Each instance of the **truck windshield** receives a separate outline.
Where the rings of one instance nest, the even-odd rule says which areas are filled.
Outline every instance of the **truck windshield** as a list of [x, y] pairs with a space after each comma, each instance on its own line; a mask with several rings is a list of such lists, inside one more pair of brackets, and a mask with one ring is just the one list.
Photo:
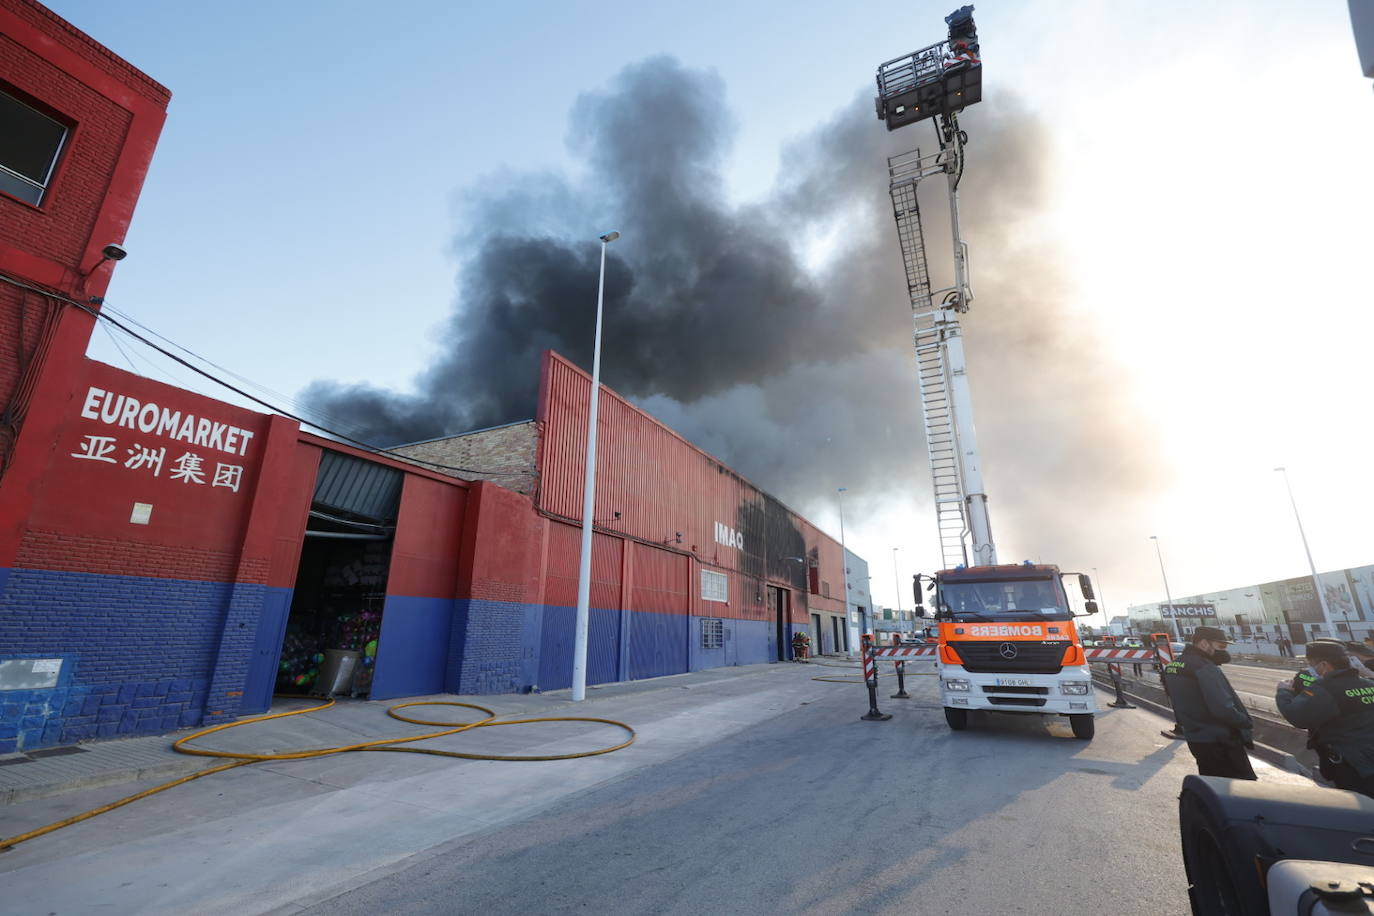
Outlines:
[[1019, 621], [1064, 620], [1072, 618], [1059, 582], [1050, 579], [1027, 580], [1022, 579], [989, 581], [942, 583], [940, 591], [941, 610], [950, 613], [955, 620], [964, 621], [1002, 620]]

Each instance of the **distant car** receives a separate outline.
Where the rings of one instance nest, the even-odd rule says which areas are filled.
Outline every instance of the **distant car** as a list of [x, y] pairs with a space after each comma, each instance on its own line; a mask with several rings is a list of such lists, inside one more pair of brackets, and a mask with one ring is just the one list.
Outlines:
[[926, 644], [926, 640], [921, 637], [903, 637], [900, 644], [903, 646], [920, 646]]

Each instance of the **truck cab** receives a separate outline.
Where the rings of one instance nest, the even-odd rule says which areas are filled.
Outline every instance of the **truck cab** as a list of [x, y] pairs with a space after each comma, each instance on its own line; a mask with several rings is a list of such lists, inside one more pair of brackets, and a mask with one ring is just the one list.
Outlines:
[[[1075, 736], [1085, 740], [1093, 737], [1095, 701], [1091, 676], [1064, 587], [1064, 576], [1056, 565], [1028, 564], [948, 568], [931, 577], [935, 617], [939, 635], [938, 657], [941, 698], [949, 726], [957, 731], [966, 728], [971, 710], [1067, 716]], [[1087, 576], [1078, 576], [1090, 613], [1097, 611]], [[918, 579], [916, 590], [919, 615], [927, 616]]]

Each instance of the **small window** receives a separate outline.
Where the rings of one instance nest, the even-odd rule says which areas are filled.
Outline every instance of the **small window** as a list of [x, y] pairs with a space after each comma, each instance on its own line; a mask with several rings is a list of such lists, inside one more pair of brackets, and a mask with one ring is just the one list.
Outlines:
[[728, 603], [728, 580], [726, 575], [702, 569], [702, 599], [706, 601]]
[[8, 93], [0, 91], [0, 191], [35, 205], [40, 204], [45, 194], [68, 133], [66, 126]]
[[718, 649], [723, 647], [723, 620], [714, 618], [702, 618], [701, 625], [702, 649]]

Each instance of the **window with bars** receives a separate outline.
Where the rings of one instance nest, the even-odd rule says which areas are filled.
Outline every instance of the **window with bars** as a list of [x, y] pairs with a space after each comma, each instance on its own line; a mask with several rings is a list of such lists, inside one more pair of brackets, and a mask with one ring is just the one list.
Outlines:
[[701, 618], [701, 645], [703, 649], [722, 649], [724, 638], [723, 620], [715, 618]]

